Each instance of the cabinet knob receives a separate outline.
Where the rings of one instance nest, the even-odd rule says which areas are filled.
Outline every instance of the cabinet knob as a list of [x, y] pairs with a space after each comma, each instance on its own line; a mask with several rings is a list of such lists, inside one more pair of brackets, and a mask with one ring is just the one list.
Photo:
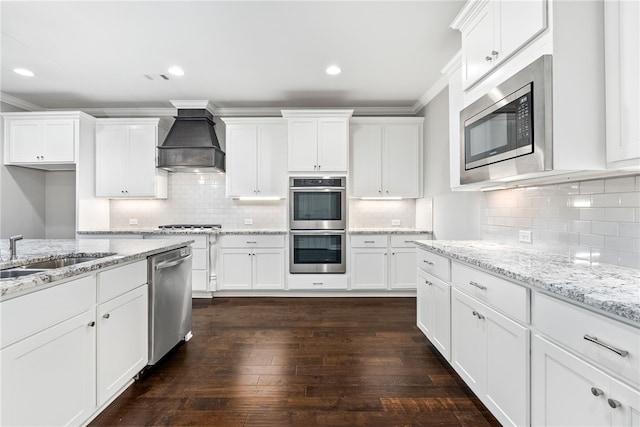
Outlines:
[[387, 195], [389, 192], [387, 189], [386, 191]]
[[108, 319], [110, 318], [110, 314], [108, 313], [107, 313], [103, 315], [103, 318]]
[[89, 328], [90, 327], [94, 327], [95, 325], [95, 321], [92, 321], [88, 323]]
[[592, 387], [591, 389], [591, 393], [595, 396], [599, 396], [603, 394], [604, 394], [602, 390], [595, 387]]
[[317, 165], [314, 165], [314, 170], [318, 169], [317, 168]]
[[498, 51], [494, 50], [493, 51], [492, 49], [491, 54], [493, 57], [497, 57], [499, 53]]
[[485, 316], [481, 314], [474, 310], [474, 311], [471, 313], [479, 319], [481, 320], [485, 318]]
[[322, 169], [321, 168], [321, 165], [318, 165], [318, 170]]
[[618, 401], [609, 398], [607, 401], [610, 407], [615, 409], [621, 406], [621, 403]]
[[486, 56], [485, 59], [487, 61], [491, 61], [493, 58], [490, 56]]

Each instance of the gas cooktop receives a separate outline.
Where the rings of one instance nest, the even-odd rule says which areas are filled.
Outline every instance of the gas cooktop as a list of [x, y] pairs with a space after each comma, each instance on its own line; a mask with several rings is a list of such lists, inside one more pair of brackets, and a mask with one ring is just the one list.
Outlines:
[[222, 228], [221, 224], [169, 224], [167, 225], [160, 225], [159, 228], [162, 229], [218, 229]]

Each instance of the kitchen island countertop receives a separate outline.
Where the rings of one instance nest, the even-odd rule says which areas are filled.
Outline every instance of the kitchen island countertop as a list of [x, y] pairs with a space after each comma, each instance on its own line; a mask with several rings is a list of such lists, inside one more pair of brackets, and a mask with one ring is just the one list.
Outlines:
[[640, 270], [603, 263], [593, 263], [570, 256], [487, 241], [460, 241], [426, 240], [416, 242], [418, 247], [453, 259], [515, 281], [540, 291], [572, 301], [640, 327]]
[[77, 231], [78, 235], [130, 235], [134, 234], [147, 235], [153, 234], [154, 235], [226, 235], [248, 234], [257, 235], [282, 234], [286, 234], [287, 230], [283, 229], [269, 228], [246, 228], [198, 229], [156, 229], [119, 229], [113, 230]]
[[185, 237], [184, 241], [155, 239], [139, 240], [98, 239], [76, 240], [30, 239], [17, 241], [17, 247], [18, 259], [9, 262], [8, 240], [0, 240], [0, 270], [20, 266], [29, 263], [69, 257], [92, 256], [103, 256], [91, 261], [81, 263], [66, 267], [46, 270], [39, 273], [13, 278], [0, 280], [0, 301], [48, 287], [58, 281], [107, 267], [142, 259], [155, 254], [186, 246], [194, 242]]
[[407, 228], [391, 227], [389, 228], [352, 228], [348, 230], [349, 234], [355, 235], [370, 234], [370, 235], [377, 234], [395, 234], [399, 235], [404, 234], [419, 234], [432, 235], [434, 232], [425, 230], [420, 230], [413, 228]]

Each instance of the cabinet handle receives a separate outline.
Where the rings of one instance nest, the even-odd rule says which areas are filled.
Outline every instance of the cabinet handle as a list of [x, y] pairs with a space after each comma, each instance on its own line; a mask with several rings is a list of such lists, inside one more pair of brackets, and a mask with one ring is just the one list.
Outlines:
[[258, 242], [256, 241], [248, 241], [245, 243], [250, 244], [255, 244]]
[[108, 313], [107, 313], [103, 315], [103, 318], [108, 319], [110, 318], [110, 314]]
[[479, 289], [483, 290], [483, 291], [487, 290], [487, 287], [479, 284], [477, 282], [471, 281], [469, 283], [470, 285], [478, 288]]
[[585, 334], [583, 338], [588, 341], [592, 342], [605, 348], [617, 354], [622, 357], [626, 357], [628, 355], [628, 351], [619, 349], [612, 346], [601, 341], [596, 337], [591, 336], [587, 334]]
[[595, 387], [592, 387], [591, 389], [591, 393], [595, 396], [599, 396], [604, 394], [604, 392], [602, 390]]
[[364, 242], [365, 244], [370, 243], [375, 243], [375, 241], [369, 240], [365, 240]]
[[486, 56], [485, 59], [487, 62], [492, 60], [493, 58], [490, 56]]
[[424, 260], [422, 261], [428, 265], [433, 266], [434, 264], [433, 262], [426, 260]]
[[430, 282], [431, 281], [425, 280], [425, 282], [428, 286], [432, 286], [434, 284]]
[[406, 240], [403, 242], [408, 243], [414, 243], [414, 241], [412, 240]]
[[94, 327], [95, 325], [95, 321], [92, 321], [88, 323], [89, 328], [90, 327]]
[[485, 318], [485, 316], [481, 314], [474, 310], [474, 311], [471, 313], [479, 319], [481, 320]]
[[622, 406], [620, 402], [610, 398], [607, 401], [610, 407], [614, 409], [618, 408], [618, 407]]
[[323, 282], [313, 282], [312, 285], [323, 285]]

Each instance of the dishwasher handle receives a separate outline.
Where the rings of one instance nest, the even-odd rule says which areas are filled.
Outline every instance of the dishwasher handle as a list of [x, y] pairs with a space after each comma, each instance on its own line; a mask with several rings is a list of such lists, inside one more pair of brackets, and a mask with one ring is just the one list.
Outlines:
[[168, 261], [162, 262], [156, 265], [154, 269], [159, 270], [166, 268], [172, 267], [180, 264], [186, 261], [191, 258], [192, 258], [192, 254], [188, 255], [188, 256], [177, 259], [178, 260]]

